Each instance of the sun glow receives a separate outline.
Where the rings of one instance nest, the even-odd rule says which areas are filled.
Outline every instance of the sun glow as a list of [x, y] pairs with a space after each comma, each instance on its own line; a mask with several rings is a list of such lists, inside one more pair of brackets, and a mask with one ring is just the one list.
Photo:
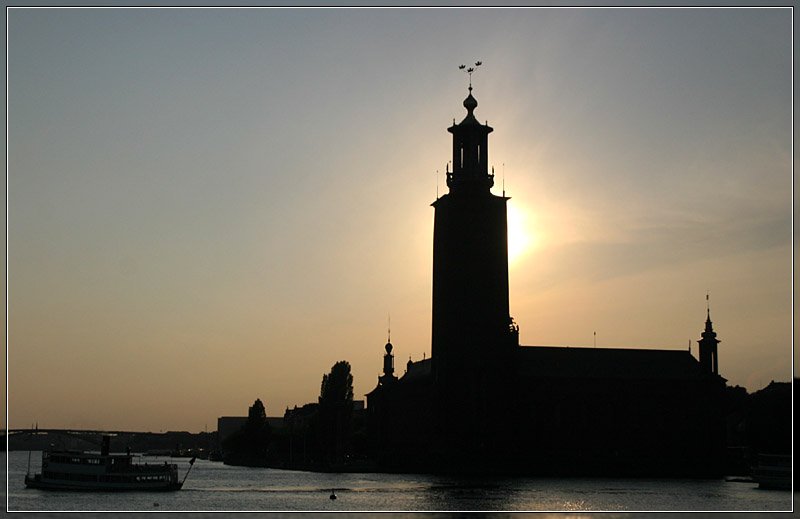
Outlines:
[[530, 228], [529, 221], [529, 214], [515, 205], [509, 204], [507, 208], [508, 242], [508, 256], [509, 264], [513, 265], [526, 255], [535, 244], [535, 237]]

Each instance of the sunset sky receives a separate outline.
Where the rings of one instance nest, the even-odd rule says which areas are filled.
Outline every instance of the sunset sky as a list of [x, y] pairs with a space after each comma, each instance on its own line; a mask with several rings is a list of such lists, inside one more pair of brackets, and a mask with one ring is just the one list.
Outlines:
[[720, 374], [751, 391], [791, 378], [792, 41], [790, 9], [10, 9], [8, 16], [8, 385], [9, 425], [140, 430], [214, 430], [218, 416], [243, 415], [256, 398], [263, 399], [269, 416], [281, 416], [285, 408], [317, 400], [322, 376], [339, 359], [352, 364], [356, 398], [373, 389], [380, 371], [389, 315], [397, 367], [430, 354], [433, 200], [446, 191], [442, 174], [451, 155], [449, 125], [463, 118], [468, 77], [457, 66], [483, 60], [473, 79], [477, 118], [490, 124], [489, 159], [509, 196], [511, 310], [524, 345], [591, 346], [596, 331], [598, 347], [688, 349], [696, 355], [710, 293], [711, 316], [719, 336]]

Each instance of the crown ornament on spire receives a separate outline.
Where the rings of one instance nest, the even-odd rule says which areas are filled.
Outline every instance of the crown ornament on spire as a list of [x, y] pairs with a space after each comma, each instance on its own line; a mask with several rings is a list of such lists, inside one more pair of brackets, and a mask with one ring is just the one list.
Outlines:
[[473, 73], [476, 71], [477, 67], [482, 66], [482, 61], [476, 61], [474, 66], [468, 67], [463, 64], [458, 66], [459, 70], [463, 70], [468, 73], [469, 77], [469, 85], [468, 89], [471, 93], [472, 89], [471, 78]]

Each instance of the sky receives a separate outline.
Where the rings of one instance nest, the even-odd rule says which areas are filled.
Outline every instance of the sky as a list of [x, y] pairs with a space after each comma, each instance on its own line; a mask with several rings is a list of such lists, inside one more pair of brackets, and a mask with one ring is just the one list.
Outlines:
[[317, 401], [322, 376], [340, 359], [352, 364], [356, 399], [376, 387], [390, 320], [397, 367], [430, 355], [433, 200], [447, 191], [442, 176], [452, 147], [446, 128], [463, 117], [468, 78], [457, 65], [484, 62], [472, 77], [477, 117], [493, 126], [488, 155], [509, 201], [510, 305], [524, 345], [591, 347], [599, 347], [696, 349], [706, 317], [706, 293], [719, 340], [720, 372], [730, 383], [752, 391], [792, 377], [792, 96], [791, 11], [787, 9], [11, 9], [8, 13], [8, 286], [8, 427], [89, 428], [138, 431], [215, 430], [218, 416], [243, 415], [257, 397], [271, 416], [282, 416], [286, 407]]

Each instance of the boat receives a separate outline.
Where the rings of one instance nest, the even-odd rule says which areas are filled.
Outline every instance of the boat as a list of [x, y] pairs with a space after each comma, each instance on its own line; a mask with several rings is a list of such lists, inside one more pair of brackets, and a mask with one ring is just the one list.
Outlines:
[[38, 474], [25, 474], [25, 484], [27, 488], [50, 490], [93, 491], [176, 491], [181, 489], [194, 463], [194, 458], [190, 460], [190, 467], [183, 479], [179, 482], [177, 465], [165, 462], [162, 464], [138, 463], [137, 456], [130, 453], [118, 454], [110, 453], [110, 437], [104, 436], [100, 453], [67, 450], [59, 451], [43, 451], [42, 456], [42, 471]]
[[758, 482], [759, 488], [765, 489], [786, 490], [791, 489], [792, 468], [790, 455], [764, 454], [758, 454], [758, 463], [753, 471], [753, 479]]

